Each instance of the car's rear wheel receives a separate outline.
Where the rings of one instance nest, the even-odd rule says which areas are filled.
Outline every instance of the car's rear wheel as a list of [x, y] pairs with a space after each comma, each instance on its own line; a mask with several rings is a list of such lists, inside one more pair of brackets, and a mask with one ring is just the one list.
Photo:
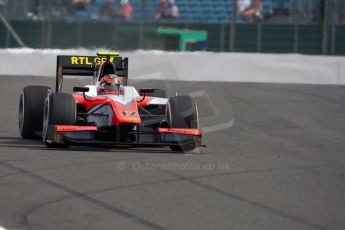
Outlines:
[[48, 129], [49, 125], [75, 125], [76, 121], [76, 104], [75, 100], [71, 94], [63, 93], [54, 93], [47, 98], [45, 102], [44, 110], [43, 123], [43, 128], [42, 137], [43, 141], [47, 147], [68, 147], [68, 144], [64, 143], [56, 143], [51, 140], [47, 139]]
[[[167, 108], [167, 112], [169, 127], [172, 128], [184, 128], [195, 129], [199, 127], [198, 122], [198, 114], [196, 102], [189, 96], [177, 96], [169, 98]], [[189, 151], [194, 150], [196, 146], [195, 141], [187, 144], [175, 146], [169, 146], [174, 151]]]
[[21, 136], [25, 139], [30, 139], [37, 138], [36, 132], [42, 130], [42, 123], [44, 108], [44, 102], [48, 95], [48, 91], [51, 90], [49, 87], [43, 86], [28, 86], [24, 87], [20, 96], [19, 105], [19, 114], [18, 121], [19, 129]]

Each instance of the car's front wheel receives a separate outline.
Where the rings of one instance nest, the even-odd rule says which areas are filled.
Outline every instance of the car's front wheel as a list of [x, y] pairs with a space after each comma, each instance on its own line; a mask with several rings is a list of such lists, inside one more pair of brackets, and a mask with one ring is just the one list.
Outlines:
[[[178, 128], [195, 129], [199, 128], [198, 119], [198, 114], [196, 102], [189, 96], [177, 96], [169, 98], [167, 106], [167, 110], [168, 124], [170, 128]], [[196, 148], [196, 142], [192, 142], [187, 144], [169, 147], [174, 151], [190, 151]]]
[[57, 143], [53, 141], [55, 140], [50, 140], [48, 136], [48, 130], [50, 125], [75, 125], [76, 121], [76, 104], [75, 100], [71, 94], [63, 93], [54, 93], [47, 98], [45, 102], [44, 108], [43, 123], [42, 140], [47, 147], [68, 147], [67, 143]]

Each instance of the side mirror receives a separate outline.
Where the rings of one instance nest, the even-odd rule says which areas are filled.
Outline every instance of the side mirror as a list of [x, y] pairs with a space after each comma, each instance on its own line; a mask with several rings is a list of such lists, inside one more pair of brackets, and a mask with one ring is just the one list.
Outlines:
[[142, 96], [142, 99], [136, 102], [140, 102], [139, 103], [145, 100], [146, 96], [150, 96], [154, 93], [155, 89], [149, 88], [142, 88], [144, 89], [140, 89], [139, 92], [140, 96]]
[[149, 88], [142, 88], [144, 89], [140, 89], [140, 95], [149, 95], [154, 93], [155, 89]]
[[73, 92], [80, 92], [84, 93], [89, 92], [89, 88], [87, 87], [73, 87]]

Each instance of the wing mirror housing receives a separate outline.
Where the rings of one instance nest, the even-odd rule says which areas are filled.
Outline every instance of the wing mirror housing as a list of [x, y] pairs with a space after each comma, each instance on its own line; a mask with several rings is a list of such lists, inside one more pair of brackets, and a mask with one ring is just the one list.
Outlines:
[[149, 96], [153, 94], [155, 89], [149, 88], [142, 88], [144, 89], [140, 89], [139, 92], [140, 96], [142, 96], [142, 99], [136, 102], [140, 102], [139, 103], [145, 100], [146, 96]]
[[80, 92], [84, 93], [89, 92], [89, 88], [87, 87], [73, 87], [73, 92]]
[[79, 92], [80, 93], [81, 92], [82, 93], [85, 100], [88, 100], [86, 97], [85, 93], [88, 92], [89, 92], [89, 88], [87, 87], [73, 87], [73, 92]]
[[149, 88], [142, 88], [144, 89], [140, 89], [140, 95], [148, 95], [153, 94], [155, 89]]

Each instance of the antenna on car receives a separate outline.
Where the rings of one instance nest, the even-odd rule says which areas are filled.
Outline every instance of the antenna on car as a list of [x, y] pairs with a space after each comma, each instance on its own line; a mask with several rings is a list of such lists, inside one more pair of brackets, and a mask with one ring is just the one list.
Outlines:
[[97, 56], [104, 56], [108, 59], [106, 60], [109, 61], [110, 57], [115, 57], [119, 56], [119, 52], [111, 52], [99, 51], [101, 52], [97, 52]]

